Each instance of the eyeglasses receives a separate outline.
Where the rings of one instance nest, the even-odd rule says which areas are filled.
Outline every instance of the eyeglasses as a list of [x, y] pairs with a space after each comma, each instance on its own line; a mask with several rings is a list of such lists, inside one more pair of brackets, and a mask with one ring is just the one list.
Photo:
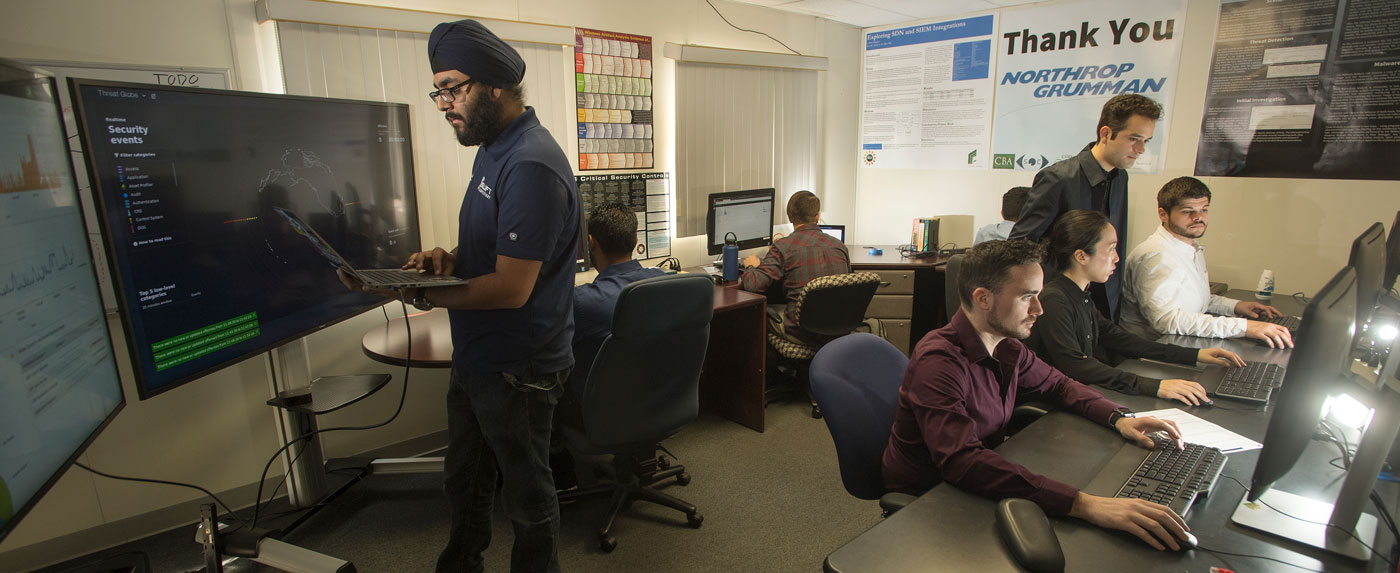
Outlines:
[[474, 79], [468, 79], [456, 85], [429, 92], [428, 96], [435, 104], [439, 98], [445, 103], [451, 103], [455, 100], [454, 96], [455, 92], [474, 83]]

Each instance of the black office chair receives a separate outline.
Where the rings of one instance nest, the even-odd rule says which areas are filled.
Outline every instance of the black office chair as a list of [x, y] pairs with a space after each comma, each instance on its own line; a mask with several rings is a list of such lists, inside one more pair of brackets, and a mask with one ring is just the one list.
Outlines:
[[909, 359], [886, 340], [873, 334], [855, 333], [826, 344], [811, 361], [811, 389], [825, 416], [825, 421], [835, 444], [842, 481], [848, 493], [860, 499], [879, 500], [885, 516], [912, 501], [912, 495], [885, 492], [881, 477], [882, 459], [894, 421], [899, 388]]
[[[825, 276], [814, 279], [804, 286], [788, 304], [788, 308], [805, 338], [801, 341], [769, 332], [767, 341], [780, 360], [796, 372], [795, 384], [799, 391], [806, 385], [807, 370], [813, 357], [822, 346], [834, 339], [849, 334], [865, 323], [865, 312], [880, 283], [879, 275], [872, 272], [857, 272], [846, 274]], [[821, 408], [808, 390], [813, 418], [821, 418]]]
[[569, 447], [576, 453], [591, 455], [613, 454], [613, 481], [560, 495], [560, 501], [611, 493], [611, 507], [599, 534], [599, 547], [606, 552], [613, 551], [617, 542], [611, 531], [618, 514], [638, 498], [685, 512], [689, 526], [699, 528], [704, 518], [694, 505], [651, 488], [655, 483], [674, 476], [681, 486], [691, 481], [683, 466], [672, 466], [667, 459], [656, 456], [660, 441], [677, 433], [683, 426], [696, 418], [699, 408], [699, 378], [708, 343], [714, 288], [709, 276], [689, 274], [661, 276], [629, 284], [620, 293], [614, 310], [611, 334], [603, 342], [589, 372], [581, 400], [582, 428], [566, 426], [561, 428]]
[[[964, 255], [951, 256], [945, 267], [945, 310], [949, 321], [959, 311], [961, 300], [957, 285], [958, 276]], [[1013, 410], [1012, 419], [1008, 427], [1007, 436], [1012, 435], [1036, 419], [1049, 412], [1051, 408], [1043, 403], [1035, 402], [1028, 402], [1016, 406]]]

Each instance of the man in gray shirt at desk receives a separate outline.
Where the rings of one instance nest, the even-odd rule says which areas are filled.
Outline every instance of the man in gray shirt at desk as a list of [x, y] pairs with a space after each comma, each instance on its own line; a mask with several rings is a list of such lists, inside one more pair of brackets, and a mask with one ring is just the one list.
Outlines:
[[1032, 472], [992, 450], [1004, 440], [1012, 409], [1019, 401], [1041, 400], [1109, 427], [1145, 449], [1156, 445], [1145, 433], [1163, 431], [1180, 444], [1180, 432], [1172, 422], [1150, 417], [1131, 417], [1125, 408], [1047, 365], [1022, 344], [1041, 311], [1037, 296], [1042, 287], [1041, 246], [1027, 241], [992, 241], [973, 247], [962, 262], [957, 285], [963, 303], [948, 325], [927, 334], [914, 350], [899, 391], [895, 421], [883, 459], [882, 478], [888, 491], [919, 494], [944, 481], [965, 491], [993, 499], [1025, 498], [1039, 505], [1049, 515], [1078, 517], [1101, 527], [1128, 531], [1156, 549], [1178, 549], [1188, 529], [1183, 519], [1166, 506], [1139, 499], [1098, 497]]

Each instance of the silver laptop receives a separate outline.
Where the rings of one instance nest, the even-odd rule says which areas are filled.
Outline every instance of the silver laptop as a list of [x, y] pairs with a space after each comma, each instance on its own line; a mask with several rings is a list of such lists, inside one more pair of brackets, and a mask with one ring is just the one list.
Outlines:
[[397, 269], [356, 269], [298, 215], [292, 211], [274, 206], [275, 211], [285, 219], [297, 232], [308, 240], [327, 261], [337, 268], [343, 269], [366, 286], [377, 288], [393, 289], [448, 286], [466, 284], [466, 280], [451, 276], [440, 276], [417, 271]]

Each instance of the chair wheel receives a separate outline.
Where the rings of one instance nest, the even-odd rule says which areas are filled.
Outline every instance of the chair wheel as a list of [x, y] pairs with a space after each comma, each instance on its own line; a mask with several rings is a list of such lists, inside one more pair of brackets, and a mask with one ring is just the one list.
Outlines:
[[703, 515], [698, 512], [687, 514], [687, 522], [691, 528], [700, 528], [704, 520]]
[[617, 541], [616, 537], [609, 535], [599, 535], [599, 546], [600, 550], [606, 553], [612, 552], [617, 547]]
[[823, 416], [823, 414], [820, 407], [814, 404], [811, 409], [811, 417], [814, 419], [821, 419]]
[[678, 485], [685, 486], [691, 482], [691, 478], [690, 474], [686, 473], [681, 473], [676, 476], [676, 482]]
[[665, 456], [657, 456], [657, 466], [659, 470], [664, 470], [668, 468], [672, 465], [670, 460]]

